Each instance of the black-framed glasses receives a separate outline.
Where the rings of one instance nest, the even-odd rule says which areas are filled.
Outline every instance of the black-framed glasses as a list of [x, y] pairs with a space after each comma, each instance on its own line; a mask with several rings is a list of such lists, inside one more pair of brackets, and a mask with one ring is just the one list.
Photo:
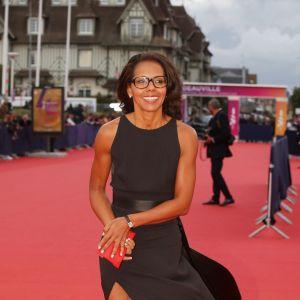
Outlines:
[[150, 83], [151, 80], [153, 84], [156, 88], [162, 88], [167, 86], [167, 77], [165, 76], [156, 76], [152, 78], [151, 78], [144, 76], [139, 76], [134, 78], [130, 81], [130, 82], [134, 84], [135, 87], [140, 89], [144, 89], [148, 87]]

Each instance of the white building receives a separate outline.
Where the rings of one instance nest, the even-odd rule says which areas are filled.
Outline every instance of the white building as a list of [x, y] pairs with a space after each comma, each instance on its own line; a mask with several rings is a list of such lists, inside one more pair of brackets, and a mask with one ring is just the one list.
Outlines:
[[[69, 87], [68, 96], [95, 96], [99, 93], [103, 95], [114, 94], [116, 81], [124, 65], [132, 55], [142, 51], [155, 50], [166, 54], [174, 61], [183, 79], [191, 81], [211, 81], [210, 59], [212, 55], [208, 48], [209, 44], [201, 30], [195, 22], [186, 12], [183, 6], [172, 6], [169, 0], [72, 0], [72, 6]], [[16, 95], [30, 91], [30, 80], [34, 87], [38, 22], [38, 0], [10, 0], [9, 25], [9, 50], [18, 53], [15, 63], [15, 79]], [[67, 16], [67, 0], [44, 0], [42, 38], [41, 63], [41, 86], [47, 85], [64, 86], [65, 51]], [[3, 31], [4, 0], [2, 0], [0, 20], [0, 32]], [[0, 55], [2, 51], [2, 41], [0, 41]]]

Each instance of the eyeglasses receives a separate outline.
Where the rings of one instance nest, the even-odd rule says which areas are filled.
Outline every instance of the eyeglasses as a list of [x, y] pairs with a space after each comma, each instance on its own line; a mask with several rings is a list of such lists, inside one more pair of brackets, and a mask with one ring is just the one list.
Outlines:
[[151, 80], [153, 84], [156, 88], [162, 88], [167, 86], [167, 80], [166, 76], [156, 76], [152, 78], [149, 78], [145, 76], [138, 76], [140, 77], [136, 77], [131, 80], [130, 83], [133, 83], [136, 88], [140, 89], [144, 89], [148, 87], [150, 83]]

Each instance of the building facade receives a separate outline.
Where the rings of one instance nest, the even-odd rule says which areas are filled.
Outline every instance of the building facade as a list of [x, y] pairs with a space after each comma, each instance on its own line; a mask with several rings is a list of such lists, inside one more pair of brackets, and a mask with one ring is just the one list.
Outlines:
[[[212, 75], [210, 63], [212, 54], [209, 50], [209, 44], [200, 28], [188, 14], [183, 6], [172, 6], [170, 0], [72, 0], [71, 19], [71, 39], [69, 69], [69, 84], [68, 95], [86, 97], [100, 95], [114, 94], [117, 79], [123, 67], [131, 56], [142, 51], [154, 50], [163, 53], [173, 60], [183, 80], [194, 81], [212, 81]], [[9, 15], [9, 51], [17, 53], [14, 64], [16, 95], [29, 93], [30, 87], [34, 85], [37, 51], [38, 15], [38, 0], [10, 0]], [[42, 30], [41, 65], [40, 81], [42, 86], [48, 85], [59, 86], [64, 86], [67, 16], [67, 6], [68, 0], [44, 0]], [[3, 30], [4, 0], [2, 0], [0, 23], [0, 34]]]

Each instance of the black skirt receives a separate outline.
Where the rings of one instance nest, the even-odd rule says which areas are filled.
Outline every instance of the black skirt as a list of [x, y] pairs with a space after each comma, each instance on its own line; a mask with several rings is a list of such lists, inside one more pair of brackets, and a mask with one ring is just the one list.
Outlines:
[[[132, 300], [162, 300], [166, 299], [179, 300], [211, 300], [215, 299], [198, 272], [189, 261], [186, 250], [183, 246], [182, 232], [178, 223], [178, 218], [164, 222], [155, 224], [144, 225], [131, 229], [136, 233], [135, 242], [136, 244], [132, 254], [133, 259], [128, 261], [124, 261], [119, 269], [114, 268], [112, 264], [105, 260], [99, 257], [99, 261], [101, 278], [101, 283], [105, 299], [108, 299], [111, 290], [115, 282], [118, 282], [127, 293]], [[112, 206], [115, 216], [122, 216], [128, 211]]]

